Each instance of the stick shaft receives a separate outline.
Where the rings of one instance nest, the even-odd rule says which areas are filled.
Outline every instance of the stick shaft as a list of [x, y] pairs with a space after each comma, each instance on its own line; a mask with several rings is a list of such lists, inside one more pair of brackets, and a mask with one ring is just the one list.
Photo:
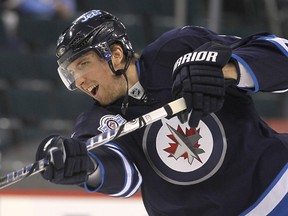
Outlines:
[[40, 172], [45, 169], [45, 168], [49, 163], [49, 161], [43, 159], [28, 165], [16, 171], [11, 172], [4, 176], [0, 177], [0, 189], [4, 188], [17, 182], [21, 180], [26, 177], [34, 175]]
[[159, 120], [163, 118], [171, 116], [182, 111], [186, 109], [185, 99], [181, 98], [171, 102], [164, 106], [141, 116], [126, 123], [119, 127], [100, 134], [89, 139], [86, 144], [87, 145], [87, 149], [90, 150], [100, 146], [112, 140], [125, 135], [143, 127]]
[[[118, 138], [134, 131], [143, 127], [159, 120], [163, 118], [172, 116], [186, 109], [185, 99], [181, 98], [171, 102], [164, 106], [128, 122], [115, 129], [110, 130], [106, 132], [102, 133], [87, 140], [86, 144], [87, 150], [91, 150], [100, 146], [108, 142]], [[25, 178], [36, 174], [44, 170], [48, 165], [49, 161], [42, 159], [26, 166], [23, 168], [16, 171], [11, 172], [4, 176], [0, 177], [0, 189], [4, 188], [21, 180]]]

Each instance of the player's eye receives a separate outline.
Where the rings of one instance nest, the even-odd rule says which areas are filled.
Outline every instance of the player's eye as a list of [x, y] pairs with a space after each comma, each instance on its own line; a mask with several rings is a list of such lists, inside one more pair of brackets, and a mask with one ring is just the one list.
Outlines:
[[91, 62], [87, 61], [83, 61], [78, 65], [79, 69], [83, 69]]

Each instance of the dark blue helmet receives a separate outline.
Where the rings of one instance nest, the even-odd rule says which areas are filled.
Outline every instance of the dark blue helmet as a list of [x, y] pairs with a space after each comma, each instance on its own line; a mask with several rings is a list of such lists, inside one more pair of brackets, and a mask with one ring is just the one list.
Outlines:
[[82, 15], [74, 21], [72, 23], [60, 36], [58, 40], [56, 52], [58, 66], [58, 72], [62, 80], [68, 89], [72, 90], [76, 89], [75, 80], [72, 74], [67, 70], [67, 66], [76, 59], [85, 53], [91, 50], [95, 50], [98, 55], [106, 60], [113, 72], [115, 72], [111, 62], [112, 55], [109, 46], [116, 43], [121, 45], [125, 55], [130, 57], [132, 52], [134, 53], [131, 43], [128, 39], [126, 29], [122, 22], [120, 22], [118, 18], [108, 12], [100, 10], [91, 10]]

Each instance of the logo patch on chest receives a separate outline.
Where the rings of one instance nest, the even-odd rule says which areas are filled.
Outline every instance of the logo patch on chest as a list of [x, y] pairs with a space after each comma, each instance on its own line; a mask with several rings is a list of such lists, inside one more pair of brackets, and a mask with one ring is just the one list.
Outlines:
[[196, 128], [190, 128], [187, 123], [181, 124], [177, 117], [174, 117], [168, 120], [164, 119], [148, 126], [145, 130], [142, 144], [145, 155], [154, 171], [162, 178], [171, 183], [182, 185], [189, 185], [201, 182], [213, 176], [222, 165], [226, 152], [227, 147], [225, 133], [222, 125], [217, 116], [213, 114], [206, 117], [198, 124], [200, 125]]

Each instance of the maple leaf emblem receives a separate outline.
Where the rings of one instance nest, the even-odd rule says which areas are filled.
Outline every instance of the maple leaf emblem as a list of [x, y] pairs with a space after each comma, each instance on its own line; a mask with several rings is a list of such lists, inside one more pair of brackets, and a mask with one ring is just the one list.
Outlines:
[[188, 160], [188, 162], [190, 165], [192, 164], [194, 159], [198, 160], [201, 164], [202, 162], [200, 158], [198, 155], [206, 152], [204, 150], [200, 148], [200, 144], [198, 142], [201, 137], [200, 133], [200, 129], [196, 130], [195, 128], [186, 129], [186, 130], [185, 134], [184, 132], [180, 126], [181, 125], [178, 125], [177, 130], [172, 127], [168, 124], [167, 125], [168, 127], [171, 133], [171, 134], [167, 135], [173, 142], [174, 143], [169, 143], [170, 147], [163, 149], [165, 151], [169, 153], [169, 157], [173, 157], [177, 160], [181, 157]]

